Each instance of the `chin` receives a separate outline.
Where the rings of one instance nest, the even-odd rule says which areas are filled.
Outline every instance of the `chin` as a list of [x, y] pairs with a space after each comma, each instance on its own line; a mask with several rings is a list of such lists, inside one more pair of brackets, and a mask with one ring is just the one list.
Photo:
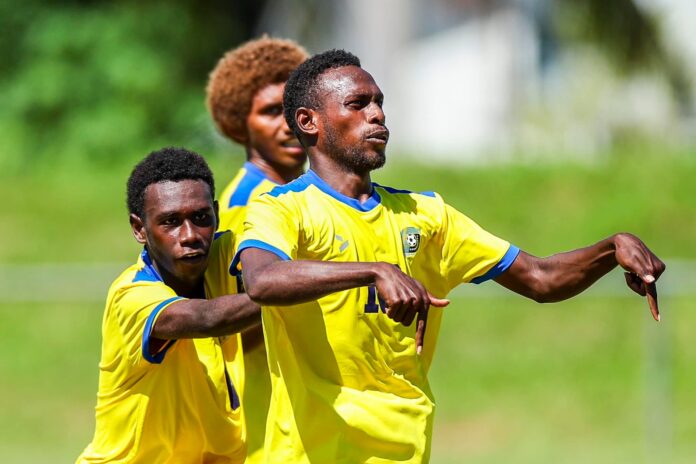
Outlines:
[[365, 156], [362, 163], [363, 167], [371, 170], [375, 170], [383, 167], [386, 161], [386, 157], [384, 152], [376, 152], [369, 156]]
[[180, 263], [177, 270], [180, 278], [184, 280], [195, 279], [202, 277], [205, 272], [207, 267], [208, 261], [207, 256], [206, 259], [199, 262], [191, 263], [184, 262]]

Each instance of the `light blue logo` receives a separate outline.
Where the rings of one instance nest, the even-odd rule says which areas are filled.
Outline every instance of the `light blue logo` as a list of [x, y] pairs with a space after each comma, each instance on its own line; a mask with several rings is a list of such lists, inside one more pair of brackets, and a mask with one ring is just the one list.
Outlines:
[[349, 243], [349, 241], [348, 240], [344, 240], [342, 236], [340, 235], [335, 235], [335, 239], [340, 242], [339, 251], [342, 252], [348, 247]]
[[413, 257], [418, 250], [420, 245], [421, 237], [420, 229], [413, 227], [408, 227], [401, 231], [401, 235], [404, 254], [407, 257]]

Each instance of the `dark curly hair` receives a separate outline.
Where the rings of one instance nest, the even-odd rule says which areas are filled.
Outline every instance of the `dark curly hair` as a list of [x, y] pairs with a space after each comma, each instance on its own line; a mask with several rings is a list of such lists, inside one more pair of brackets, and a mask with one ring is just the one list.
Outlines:
[[299, 139], [301, 134], [295, 120], [295, 113], [298, 108], [303, 107], [314, 109], [318, 107], [317, 81], [319, 76], [330, 69], [348, 66], [362, 67], [359, 58], [349, 52], [339, 49], [333, 49], [313, 56], [300, 65], [291, 74], [286, 83], [283, 100], [284, 116], [288, 125]]
[[127, 182], [127, 206], [130, 213], [142, 218], [144, 217], [144, 200], [145, 190], [149, 185], [165, 181], [177, 181], [189, 179], [196, 180], [201, 180], [208, 184], [212, 198], [214, 198], [215, 192], [213, 175], [206, 161], [201, 155], [183, 148], [167, 147], [152, 152], [135, 166]]
[[226, 136], [239, 143], [246, 144], [246, 119], [250, 111], [253, 97], [259, 90], [268, 85], [285, 82], [296, 67], [307, 59], [308, 55], [305, 49], [293, 41], [264, 36], [258, 39], [247, 42], [236, 48], [227, 52], [219, 61], [211, 73], [206, 90], [206, 105], [218, 129]]

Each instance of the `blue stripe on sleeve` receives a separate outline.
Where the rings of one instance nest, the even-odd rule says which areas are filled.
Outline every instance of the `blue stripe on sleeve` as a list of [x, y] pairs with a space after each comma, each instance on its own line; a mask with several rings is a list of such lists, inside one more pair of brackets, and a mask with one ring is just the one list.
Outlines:
[[230, 275], [234, 276], [239, 275], [238, 266], [241, 252], [247, 248], [259, 248], [270, 252], [276, 255], [286, 262], [292, 259], [284, 252], [278, 248], [260, 240], [250, 239], [248, 240], [244, 240], [239, 246], [230, 266], [229, 271]]
[[513, 263], [520, 252], [520, 249], [511, 244], [509, 248], [505, 254], [496, 265], [495, 265], [483, 275], [473, 279], [470, 281], [476, 285], [495, 278], [507, 270]]
[[147, 319], [142, 338], [142, 356], [149, 362], [155, 364], [160, 364], [163, 360], [167, 350], [174, 344], [175, 340], [169, 340], [166, 344], [164, 348], [154, 355], [151, 355], [149, 349], [150, 337], [155, 319], [160, 312], [171, 303], [184, 298], [176, 296], [164, 301], [157, 305], [150, 314]]

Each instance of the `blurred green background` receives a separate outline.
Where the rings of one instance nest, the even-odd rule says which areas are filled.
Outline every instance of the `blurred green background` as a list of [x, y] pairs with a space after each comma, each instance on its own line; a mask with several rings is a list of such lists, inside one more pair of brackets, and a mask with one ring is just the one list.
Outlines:
[[[696, 276], [696, 152], [690, 146], [631, 132], [586, 161], [576, 156], [537, 157], [534, 153], [490, 154], [497, 162], [447, 166], [430, 163], [428, 159], [389, 151], [388, 167], [374, 175], [377, 182], [415, 190], [435, 190], [486, 228], [534, 254], [543, 255], [586, 245], [619, 231], [633, 231], [667, 261], [668, 270], [660, 284], [663, 323], [652, 323], [646, 302], [626, 289], [620, 272], [612, 273], [595, 289], [569, 302], [542, 306], [505, 293], [493, 283], [457, 289], [446, 315], [431, 378], [438, 403], [432, 463], [579, 463], [692, 462], [696, 451], [696, 400], [692, 393], [696, 378], [696, 354], [689, 331], [696, 321], [694, 297]], [[125, 181], [136, 160], [166, 144], [192, 148], [209, 158], [220, 191], [244, 161], [242, 152], [216, 135], [203, 104], [206, 75], [223, 52], [251, 35], [259, 7], [251, 2], [161, 3], [62, 2], [59, 6], [31, 0], [18, 4], [0, 3], [0, 97], [0, 198], [0, 381], [0, 462], [72, 462], [92, 437], [101, 339], [100, 327], [104, 296], [112, 279], [135, 259], [139, 250], [130, 233], [125, 206]]]

